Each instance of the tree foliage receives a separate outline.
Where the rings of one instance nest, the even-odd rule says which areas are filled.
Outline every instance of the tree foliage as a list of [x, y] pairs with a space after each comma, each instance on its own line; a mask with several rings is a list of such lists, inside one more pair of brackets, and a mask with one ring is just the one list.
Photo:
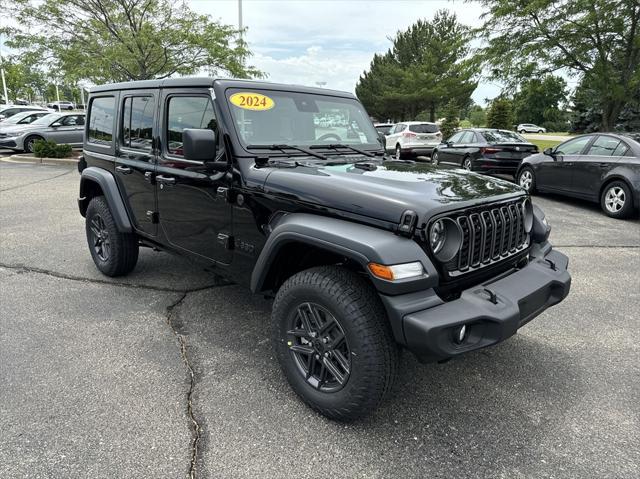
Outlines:
[[408, 120], [415, 119], [419, 112], [427, 110], [430, 121], [436, 121], [436, 108], [443, 107], [452, 100], [461, 106], [469, 103], [471, 94], [477, 86], [476, 77], [479, 71], [477, 63], [469, 57], [470, 29], [458, 22], [456, 16], [445, 10], [437, 11], [432, 21], [420, 20], [405, 31], [399, 31], [393, 41], [393, 47], [384, 55], [375, 54], [368, 71], [362, 74], [356, 87], [356, 94], [371, 114], [381, 119]]
[[598, 94], [597, 101], [601, 109], [600, 130], [610, 131], [630, 96], [640, 88], [640, 2], [636, 0], [574, 0], [568, 1], [546, 0], [479, 0], [488, 10], [483, 16], [485, 20], [482, 32], [489, 45], [483, 50], [483, 59], [493, 66], [492, 76], [510, 82], [517, 82], [534, 75], [563, 70], [582, 78], [589, 78], [592, 87]]
[[250, 53], [244, 43], [235, 41], [239, 32], [232, 27], [213, 21], [209, 16], [195, 14], [184, 1], [156, 0], [45, 0], [41, 2], [32, 1], [19, 5], [18, 19], [26, 28], [15, 30], [9, 45], [21, 50], [25, 58], [36, 58], [48, 71], [64, 73], [65, 78], [75, 80], [85, 79], [97, 83], [113, 81], [141, 80], [193, 74], [206, 69], [211, 75], [223, 70], [236, 77], [261, 76], [259, 71], [244, 64]]
[[551, 74], [541, 78], [534, 78], [526, 80], [521, 84], [519, 92], [514, 95], [514, 103], [515, 123], [533, 123], [537, 125], [542, 125], [546, 122], [560, 122], [563, 116], [563, 109], [567, 99], [567, 82], [562, 78]]
[[440, 126], [440, 130], [444, 139], [447, 139], [451, 137], [460, 124], [458, 117], [460, 110], [457, 104], [453, 101], [449, 101], [446, 106], [444, 113], [444, 119]]
[[486, 119], [488, 128], [506, 129], [510, 130], [513, 129], [514, 121], [513, 106], [511, 101], [505, 98], [495, 98], [488, 109]]
[[472, 126], [476, 127], [480, 127], [486, 125], [486, 112], [482, 107], [478, 105], [474, 105], [470, 110], [468, 119]]

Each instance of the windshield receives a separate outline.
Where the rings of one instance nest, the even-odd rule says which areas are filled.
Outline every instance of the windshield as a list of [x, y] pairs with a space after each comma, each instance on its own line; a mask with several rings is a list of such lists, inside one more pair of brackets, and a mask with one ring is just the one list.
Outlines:
[[340, 144], [379, 149], [378, 135], [362, 105], [355, 99], [335, 97], [324, 95], [294, 92], [263, 90], [248, 90], [230, 89], [227, 94], [236, 129], [243, 145], [262, 145], [285, 144], [303, 146]]
[[420, 124], [410, 125], [409, 128], [410, 131], [416, 133], [435, 133], [439, 131], [439, 127], [435, 124], [427, 123], [422, 123], [424, 124]]
[[[24, 112], [16, 114], [8, 118], [3, 121], [3, 125], [12, 124], [16, 124], [18, 123], [25, 118], [32, 115], [37, 112], [29, 111], [28, 112]], [[26, 122], [24, 123], [28, 123], [30, 122]]]
[[495, 130], [491, 131], [483, 131], [482, 134], [489, 143], [506, 142], [515, 142], [522, 143], [527, 142], [524, 138], [517, 134], [513, 132], [500, 130]]
[[49, 125], [61, 117], [61, 114], [52, 113], [44, 116], [31, 123], [33, 125]]

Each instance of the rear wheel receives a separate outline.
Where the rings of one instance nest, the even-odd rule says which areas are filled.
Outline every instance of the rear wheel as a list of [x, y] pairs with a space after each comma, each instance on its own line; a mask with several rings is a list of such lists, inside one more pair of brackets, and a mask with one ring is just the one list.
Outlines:
[[538, 130], [538, 133], [543, 133], [543, 130]]
[[528, 193], [532, 194], [535, 190], [535, 175], [533, 171], [530, 167], [524, 167], [518, 175], [517, 181], [519, 185], [525, 189]]
[[118, 230], [114, 220], [104, 196], [96, 196], [89, 203], [86, 213], [86, 235], [91, 255], [96, 266], [102, 273], [108, 276], [120, 276], [125, 275], [132, 271], [137, 263], [139, 248], [136, 235], [132, 233], [122, 233]]
[[277, 357], [288, 382], [299, 397], [312, 408], [331, 419], [349, 421], [365, 416], [373, 411], [390, 391], [396, 374], [398, 357], [398, 348], [393, 339], [384, 309], [371, 285], [358, 275], [344, 268], [333, 266], [322, 266], [300, 272], [288, 279], [279, 290], [273, 305], [272, 322], [272, 338]]
[[527, 133], [526, 132], [526, 130], [523, 129], [518, 132], [521, 134]]
[[613, 181], [606, 186], [603, 191], [601, 197], [601, 208], [608, 216], [621, 219], [629, 217], [633, 210], [633, 202], [630, 189], [628, 187], [623, 181]]
[[396, 145], [395, 152], [395, 159], [397, 160], [401, 160], [403, 155], [402, 154], [401, 148], [400, 145]]

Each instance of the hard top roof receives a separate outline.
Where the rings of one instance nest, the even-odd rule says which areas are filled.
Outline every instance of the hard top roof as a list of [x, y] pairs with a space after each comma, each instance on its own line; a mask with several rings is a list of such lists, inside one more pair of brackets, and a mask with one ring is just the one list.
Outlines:
[[173, 78], [158, 80], [146, 80], [115, 83], [96, 86], [90, 89], [90, 94], [120, 90], [145, 89], [170, 88], [182, 88], [197, 87], [212, 88], [215, 84], [219, 85], [223, 88], [237, 88], [258, 89], [279, 90], [344, 97], [347, 98], [356, 98], [353, 94], [346, 92], [328, 89], [295, 85], [283, 84], [252, 80], [234, 79], [219, 79], [207, 77], [187, 77], [183, 78]]

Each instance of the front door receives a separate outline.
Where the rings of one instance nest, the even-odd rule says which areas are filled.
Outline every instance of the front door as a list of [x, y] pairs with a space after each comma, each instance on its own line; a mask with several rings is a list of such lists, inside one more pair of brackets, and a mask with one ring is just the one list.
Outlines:
[[626, 149], [626, 145], [617, 138], [607, 135], [599, 135], [589, 147], [588, 151], [579, 157], [575, 162], [573, 177], [572, 178], [573, 188], [575, 192], [587, 198], [598, 199], [599, 190], [602, 183], [602, 179], [617, 163], [619, 157], [613, 155], [616, 152], [620, 153]]
[[556, 190], [561, 192], [570, 193], [574, 191], [573, 188], [572, 179], [575, 163], [591, 141], [594, 136], [588, 135], [569, 140], [561, 144], [554, 148], [554, 157], [545, 155], [545, 161], [539, 165], [536, 174], [536, 182], [538, 186], [544, 189]]
[[211, 95], [208, 89], [196, 90], [177, 90], [166, 89], [162, 91], [161, 108], [162, 128], [161, 134], [162, 146], [156, 174], [158, 209], [161, 229], [167, 240], [174, 247], [223, 264], [229, 264], [232, 257], [230, 239], [232, 231], [231, 218], [231, 205], [227, 202], [226, 193], [230, 181], [227, 174], [207, 170], [206, 163], [186, 160], [183, 155], [182, 133], [185, 128], [209, 128], [217, 132], [217, 122]]
[[85, 120], [84, 122], [85, 114], [79, 114], [77, 115], [67, 115], [62, 117], [53, 124], [57, 126], [51, 126], [51, 130], [46, 136], [58, 144], [68, 144], [75, 147], [82, 145]]
[[156, 154], [154, 147], [153, 138], [157, 136], [154, 114], [157, 109], [157, 91], [135, 90], [137, 91], [121, 95], [120, 102], [118, 125], [120, 142], [117, 148], [115, 173], [120, 189], [126, 196], [127, 207], [137, 229], [152, 236], [156, 236], [157, 232], [156, 197], [153, 177], [156, 165]]

